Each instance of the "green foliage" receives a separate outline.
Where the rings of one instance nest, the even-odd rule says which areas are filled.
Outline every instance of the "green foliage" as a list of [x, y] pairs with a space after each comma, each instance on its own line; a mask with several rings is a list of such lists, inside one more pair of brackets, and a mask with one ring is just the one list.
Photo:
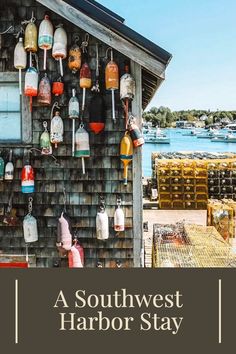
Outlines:
[[174, 126], [176, 121], [183, 120], [190, 122], [195, 122], [199, 121], [201, 117], [205, 116], [208, 118], [204, 121], [206, 125], [215, 123], [220, 122], [226, 120], [232, 121], [236, 120], [236, 111], [219, 111], [213, 112], [205, 110], [194, 110], [196, 109], [190, 110], [172, 111], [167, 107], [159, 106], [161, 107], [153, 107], [148, 111], [143, 113], [143, 118], [145, 122], [151, 122], [154, 127], [158, 126], [162, 128]]

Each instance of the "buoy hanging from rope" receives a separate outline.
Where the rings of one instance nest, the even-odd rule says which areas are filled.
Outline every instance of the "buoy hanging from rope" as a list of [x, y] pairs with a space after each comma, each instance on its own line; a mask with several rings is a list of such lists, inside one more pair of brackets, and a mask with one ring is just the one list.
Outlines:
[[4, 178], [6, 181], [12, 181], [14, 177], [14, 166], [12, 160], [12, 155], [13, 153], [11, 149], [9, 153], [9, 158], [7, 163], [5, 167], [5, 171]]
[[96, 44], [96, 82], [94, 86], [93, 86], [91, 90], [93, 94], [93, 95], [90, 102], [89, 111], [89, 126], [92, 131], [96, 134], [97, 134], [104, 130], [105, 126], [105, 102], [103, 97], [100, 91], [99, 78], [99, 59], [98, 44]]
[[124, 102], [125, 112], [126, 125], [127, 125], [129, 113], [129, 104], [133, 99], [135, 95], [135, 81], [134, 79], [129, 72], [129, 65], [126, 61], [125, 68], [125, 74], [123, 75], [122, 76], [120, 80], [120, 99]]
[[86, 89], [90, 89], [92, 85], [91, 72], [90, 68], [87, 61], [87, 48], [89, 39], [89, 35], [87, 34], [86, 33], [85, 39], [82, 43], [83, 60], [83, 64], [80, 70], [80, 86], [83, 90], [82, 103], [81, 118], [83, 121], [84, 110], [85, 112], [86, 93]]
[[107, 55], [108, 53], [109, 49], [111, 53], [111, 57], [110, 60], [106, 66], [105, 73], [105, 82], [106, 88], [107, 90], [111, 90], [112, 96], [112, 118], [114, 122], [116, 121], [115, 112], [115, 90], [118, 90], [119, 88], [119, 70], [118, 65], [114, 62], [113, 57], [113, 50], [112, 48], [108, 48], [107, 51]]
[[81, 50], [79, 44], [78, 46], [79, 37], [76, 37], [75, 40], [74, 45], [70, 48], [69, 52], [68, 65], [69, 68], [72, 72], [74, 75], [81, 67]]
[[60, 67], [60, 75], [63, 76], [63, 67], [62, 60], [66, 58], [67, 56], [67, 35], [65, 30], [62, 26], [62, 24], [60, 24], [56, 29], [54, 33], [54, 38], [52, 51], [52, 55], [54, 59], [58, 61], [59, 59]]
[[70, 98], [69, 105], [69, 118], [72, 119], [72, 156], [74, 156], [75, 148], [75, 119], [78, 119], [79, 117], [79, 102], [77, 96], [76, 98], [76, 93], [75, 89], [72, 89], [72, 97]]
[[33, 167], [30, 164], [30, 158], [29, 156], [30, 152], [28, 152], [25, 158], [25, 161], [24, 166], [22, 170], [21, 177], [21, 189], [22, 193], [34, 193], [35, 190], [34, 171]]
[[121, 200], [119, 197], [117, 200], [117, 207], [114, 214], [114, 230], [118, 232], [124, 231], [125, 229], [125, 218], [123, 210], [121, 207]]
[[51, 121], [50, 132], [50, 139], [51, 143], [55, 146], [56, 149], [58, 146], [58, 144], [63, 142], [64, 126], [62, 118], [60, 116], [60, 112], [58, 111], [56, 111], [54, 116]]
[[37, 43], [38, 36], [37, 27], [35, 24], [36, 18], [35, 20], [34, 15], [32, 11], [32, 16], [30, 20], [29, 21], [25, 21], [22, 23], [27, 23], [27, 25], [25, 29], [24, 40], [24, 47], [27, 52], [29, 52], [30, 56], [30, 61], [29, 66], [32, 66], [32, 53], [36, 53], [38, 48]]
[[51, 49], [53, 44], [53, 26], [50, 20], [48, 15], [45, 15], [44, 20], [40, 23], [39, 30], [38, 44], [39, 48], [44, 50], [44, 57], [43, 70], [47, 70], [46, 69], [47, 51]]
[[61, 247], [67, 251], [68, 251], [71, 249], [72, 245], [72, 241], [71, 222], [69, 216], [67, 215], [65, 211], [64, 210], [61, 214], [60, 218], [58, 220], [59, 223], [58, 228], [57, 243], [60, 244]]
[[33, 67], [29, 67], [26, 72], [25, 79], [25, 87], [24, 92], [25, 96], [29, 96], [30, 98], [30, 110], [32, 113], [32, 97], [33, 97], [37, 96], [38, 92], [38, 73], [37, 69]]
[[96, 216], [96, 235], [98, 240], [107, 240], [109, 237], [109, 220], [108, 215], [106, 211], [105, 204], [105, 202], [103, 198], [100, 198], [100, 204], [99, 209]]
[[41, 134], [40, 139], [40, 146], [42, 155], [51, 155], [52, 153], [52, 148], [50, 140], [50, 135], [47, 129], [47, 122], [45, 121], [43, 122], [44, 132]]
[[47, 75], [47, 73], [45, 73], [43, 78], [41, 80], [39, 84], [39, 90], [38, 94], [37, 101], [40, 105], [44, 105], [46, 106], [51, 105], [51, 85]]
[[121, 141], [120, 146], [120, 158], [123, 163], [124, 167], [124, 185], [127, 185], [128, 177], [128, 166], [131, 161], [132, 161], [133, 155], [133, 143], [131, 138], [128, 132], [127, 131]]
[[59, 96], [63, 94], [64, 92], [64, 83], [62, 82], [62, 78], [60, 77], [55, 81], [53, 82], [52, 87], [52, 92], [55, 96]]
[[84, 266], [84, 250], [77, 240], [73, 240], [73, 245], [70, 250], [68, 255], [69, 267], [70, 268], [83, 268]]
[[28, 213], [24, 218], [23, 223], [23, 227], [24, 239], [26, 243], [30, 243], [38, 241], [38, 235], [37, 220], [32, 215], [32, 208], [33, 198], [31, 197], [29, 198], [28, 209]]
[[130, 114], [127, 124], [127, 128], [128, 130], [130, 135], [133, 142], [134, 147], [138, 147], [142, 146], [145, 142], [141, 131], [138, 126], [135, 122], [135, 117], [131, 115]]
[[77, 157], [81, 158], [82, 162], [82, 173], [85, 174], [85, 158], [89, 158], [90, 156], [89, 133], [85, 130], [83, 122], [81, 123], [75, 135], [75, 152], [74, 156]]
[[22, 69], [25, 69], [27, 64], [27, 55], [23, 45], [23, 38], [19, 36], [19, 40], [15, 47], [14, 54], [14, 67], [19, 70], [19, 91], [21, 96], [22, 94], [22, 77], [21, 73]]

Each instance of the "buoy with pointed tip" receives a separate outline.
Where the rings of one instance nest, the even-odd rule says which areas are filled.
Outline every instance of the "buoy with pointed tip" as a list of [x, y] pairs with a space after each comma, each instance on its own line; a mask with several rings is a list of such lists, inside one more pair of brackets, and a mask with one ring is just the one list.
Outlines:
[[44, 19], [40, 24], [39, 29], [38, 44], [39, 48], [44, 50], [44, 62], [43, 69], [46, 70], [46, 66], [47, 50], [49, 50], [52, 48], [53, 42], [53, 26], [50, 20], [48, 15], [45, 15]]
[[27, 55], [23, 45], [23, 38], [19, 36], [19, 40], [15, 47], [14, 52], [14, 67], [19, 70], [19, 88], [20, 96], [22, 93], [22, 82], [21, 73], [22, 69], [25, 69], [27, 64]]
[[128, 166], [131, 161], [132, 161], [133, 155], [133, 143], [131, 138], [128, 132], [127, 131], [121, 141], [120, 146], [120, 158], [123, 163], [124, 167], [124, 185], [127, 185], [128, 177]]
[[96, 218], [96, 235], [98, 240], [107, 240], [109, 237], [109, 220], [107, 212], [106, 211], [104, 203], [103, 205], [101, 205], [97, 213]]
[[63, 76], [63, 67], [62, 60], [66, 58], [67, 56], [67, 35], [65, 30], [62, 25], [61, 23], [56, 29], [54, 33], [54, 41], [52, 51], [52, 55], [54, 59], [58, 61], [59, 59], [60, 67], [60, 75]]

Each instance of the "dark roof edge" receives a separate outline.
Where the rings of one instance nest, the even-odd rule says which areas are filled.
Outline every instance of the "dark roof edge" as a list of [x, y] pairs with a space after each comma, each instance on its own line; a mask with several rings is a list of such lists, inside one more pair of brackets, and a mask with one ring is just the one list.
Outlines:
[[168, 52], [143, 36], [130, 28], [116, 19], [115, 22], [113, 17], [107, 13], [111, 11], [104, 7], [102, 7], [106, 10], [101, 10], [101, 5], [97, 3], [97, 8], [92, 3], [96, 1], [92, 0], [79, 0], [64, 0], [64, 1], [78, 10], [83, 12], [98, 22], [109, 28], [113, 31], [125, 38], [129, 41], [138, 46], [165, 65], [167, 65], [173, 56]]
[[96, 7], [97, 8], [103, 11], [113, 17], [117, 20], [123, 23], [125, 22], [125, 19], [116, 13], [107, 8], [101, 4], [94, 0], [85, 0], [85, 1], [90, 3]]

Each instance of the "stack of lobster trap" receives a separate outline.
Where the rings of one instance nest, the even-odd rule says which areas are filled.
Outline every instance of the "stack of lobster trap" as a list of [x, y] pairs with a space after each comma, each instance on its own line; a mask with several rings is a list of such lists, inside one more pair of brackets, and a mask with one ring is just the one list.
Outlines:
[[159, 201], [159, 209], [207, 209], [207, 198], [218, 199], [236, 200], [236, 162], [235, 158], [228, 158], [226, 159], [207, 159], [203, 160], [197, 159], [159, 159], [155, 165], [155, 169], [157, 178]]
[[176, 160], [160, 160], [157, 166], [157, 175], [159, 191], [159, 207], [162, 209], [205, 209], [207, 204], [208, 194], [207, 164], [203, 161], [185, 160]]

